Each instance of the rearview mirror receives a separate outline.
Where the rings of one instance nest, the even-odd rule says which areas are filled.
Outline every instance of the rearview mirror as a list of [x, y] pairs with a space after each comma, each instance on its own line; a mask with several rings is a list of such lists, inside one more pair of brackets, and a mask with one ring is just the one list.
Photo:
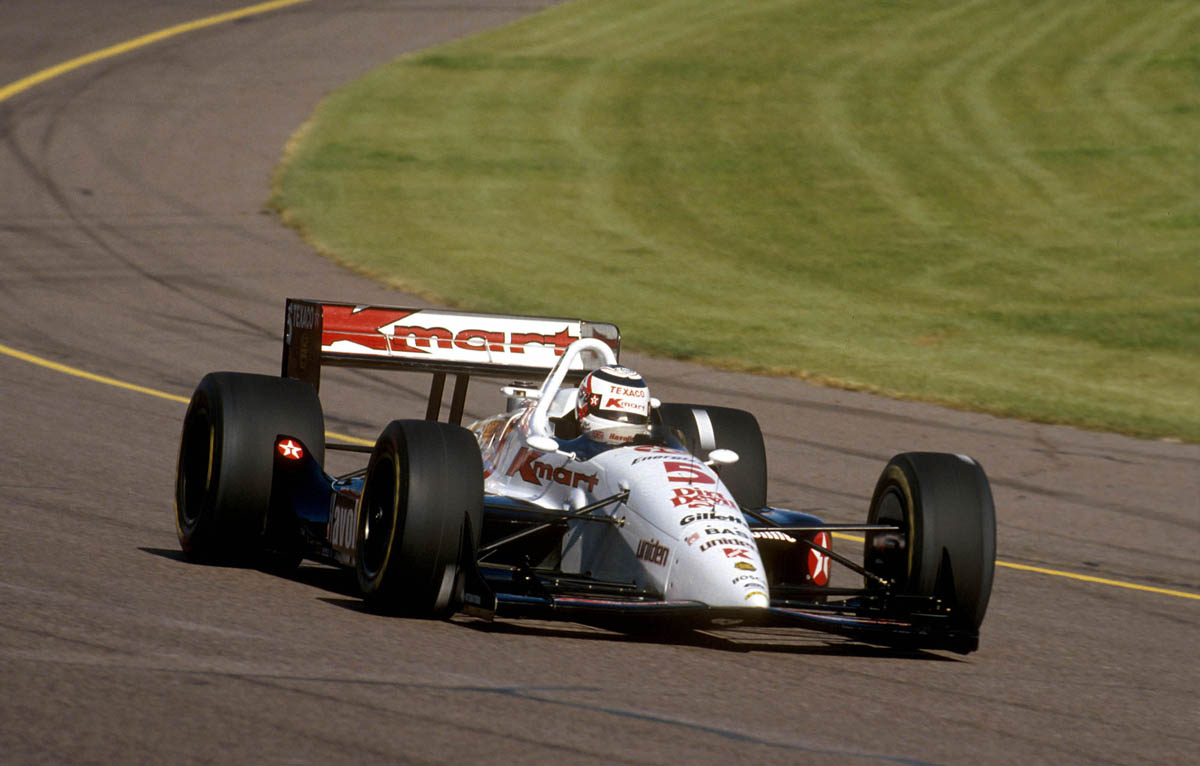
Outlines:
[[525, 441], [528, 446], [539, 451], [547, 453], [556, 453], [559, 448], [558, 442], [552, 437], [537, 435], [532, 435], [527, 437]]
[[709, 452], [706, 464], [710, 466], [721, 466], [736, 463], [739, 459], [739, 455], [735, 452], [728, 449], [718, 448]]

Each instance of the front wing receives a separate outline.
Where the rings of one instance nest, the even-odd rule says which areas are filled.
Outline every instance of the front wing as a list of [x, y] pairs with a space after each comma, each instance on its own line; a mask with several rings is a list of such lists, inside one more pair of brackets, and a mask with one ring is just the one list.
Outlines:
[[943, 624], [909, 619], [813, 611], [786, 607], [754, 608], [714, 608], [695, 601], [636, 601], [575, 596], [536, 596], [513, 594], [497, 594], [495, 616], [519, 619], [563, 620], [622, 630], [644, 631], [649, 623], [657, 622], [679, 628], [700, 629], [718, 629], [736, 627], [787, 627], [832, 633], [870, 644], [904, 648], [941, 649], [966, 654], [978, 648], [978, 631], [953, 629]]
[[468, 568], [464, 592], [464, 612], [477, 617], [571, 621], [626, 632], [643, 633], [656, 627], [699, 630], [738, 627], [788, 627], [836, 634], [869, 644], [909, 649], [940, 649], [965, 654], [978, 649], [978, 630], [955, 627], [946, 616], [930, 614], [893, 615], [876, 606], [854, 600], [795, 607], [777, 598], [770, 608], [718, 608], [696, 601], [674, 601], [645, 596], [596, 594], [574, 589], [568, 592], [552, 592], [535, 584], [541, 579], [529, 571], [527, 582], [533, 587], [518, 587], [512, 573], [490, 572], [485, 576], [478, 566]]

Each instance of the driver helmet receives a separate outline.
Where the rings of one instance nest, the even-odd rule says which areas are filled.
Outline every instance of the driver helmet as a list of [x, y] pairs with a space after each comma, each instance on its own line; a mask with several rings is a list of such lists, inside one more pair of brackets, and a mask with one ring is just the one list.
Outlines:
[[619, 366], [604, 366], [587, 374], [579, 385], [576, 412], [580, 432], [591, 439], [606, 445], [619, 445], [629, 442], [639, 435], [649, 433], [650, 397], [649, 390], [643, 378], [634, 370]]

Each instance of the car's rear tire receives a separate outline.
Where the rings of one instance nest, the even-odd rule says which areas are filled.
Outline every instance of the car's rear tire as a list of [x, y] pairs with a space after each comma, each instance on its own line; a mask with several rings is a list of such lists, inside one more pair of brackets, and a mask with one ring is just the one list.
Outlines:
[[730, 449], [739, 455], [738, 462], [720, 467], [719, 472], [722, 481], [741, 507], [756, 509], [766, 506], [767, 488], [767, 462], [762, 433], [756, 418], [749, 412], [732, 408], [676, 403], [663, 403], [657, 410], [664, 425], [677, 429], [682, 433], [685, 446], [691, 453], [702, 460], [707, 460], [708, 453], [717, 448]]
[[373, 608], [384, 612], [424, 618], [447, 618], [461, 607], [464, 557], [474, 555], [482, 528], [483, 506], [483, 470], [480, 450], [471, 432], [458, 426], [431, 421], [399, 420], [391, 422], [379, 436], [369, 461], [361, 502], [356, 545], [357, 572], [360, 589]]
[[300, 440], [318, 464], [324, 464], [324, 425], [322, 409], [316, 391], [310, 384], [294, 379], [235, 372], [214, 372], [204, 376], [194, 392], [184, 419], [177, 467], [176, 504], [177, 533], [182, 550], [191, 561], [234, 561], [252, 563], [263, 553], [270, 499], [276, 438], [284, 434]]
[[956, 628], [978, 629], [986, 612], [993, 581], [996, 537], [994, 505], [989, 483], [981, 466], [969, 457], [942, 453], [904, 453], [891, 458], [875, 486], [868, 515], [868, 524], [893, 524], [900, 527], [900, 533], [867, 533], [864, 560], [869, 571], [895, 583], [891, 590], [898, 594], [939, 600], [943, 608], [948, 608], [951, 621]]

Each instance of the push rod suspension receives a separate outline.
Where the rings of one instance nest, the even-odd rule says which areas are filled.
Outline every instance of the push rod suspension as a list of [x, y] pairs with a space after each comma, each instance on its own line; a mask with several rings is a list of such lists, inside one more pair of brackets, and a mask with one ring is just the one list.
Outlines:
[[[782, 526], [775, 525], [773, 521], [760, 512], [750, 509], [742, 509], [744, 513], [767, 525], [763, 527], [754, 527], [751, 531], [811, 532], [816, 531], [864, 531], [868, 532], [885, 531], [899, 531], [899, 527], [894, 525], [804, 525]], [[800, 538], [800, 542], [813, 549], [820, 551], [844, 566], [885, 588], [890, 587], [892, 583], [867, 570], [856, 562], [808, 539]]]
[[[629, 498], [629, 489], [623, 491], [607, 498], [602, 499], [576, 510], [562, 513], [556, 517], [555, 521], [575, 519], [589, 521], [622, 525], [624, 521], [607, 517], [590, 517], [589, 514], [615, 502], [623, 502]], [[477, 552], [477, 558], [481, 558], [499, 548], [530, 535], [535, 534], [551, 527], [556, 522], [548, 522], [532, 526], [480, 547]], [[549, 509], [538, 509], [544, 511]]]
[[832, 559], [870, 580], [884, 587], [890, 587], [892, 583], [888, 580], [882, 578], [866, 569], [852, 560], [828, 548], [808, 539], [801, 538], [800, 541], [807, 546], [827, 555]]

